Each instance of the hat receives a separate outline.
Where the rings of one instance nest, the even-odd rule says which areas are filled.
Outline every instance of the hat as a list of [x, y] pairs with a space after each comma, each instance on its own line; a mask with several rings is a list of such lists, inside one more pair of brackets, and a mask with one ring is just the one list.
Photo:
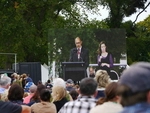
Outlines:
[[68, 79], [66, 82], [66, 83], [73, 84], [74, 83], [72, 79]]
[[140, 92], [148, 90], [150, 90], [150, 63], [146, 62], [139, 62], [137, 63], [136, 63], [132, 65], [131, 66], [131, 67], [125, 70], [122, 74], [118, 83], [121, 85], [124, 85], [130, 88], [133, 93]]

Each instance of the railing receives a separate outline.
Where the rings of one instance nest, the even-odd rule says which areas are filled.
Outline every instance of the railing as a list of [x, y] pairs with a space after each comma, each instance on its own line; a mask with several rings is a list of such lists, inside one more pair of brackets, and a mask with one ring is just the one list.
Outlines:
[[[113, 81], [118, 81], [120, 76], [120, 73], [118, 73], [114, 70], [112, 68], [111, 72], [110, 77]], [[114, 67], [119, 66], [123, 66], [124, 69], [127, 68], [128, 65], [126, 64], [114, 63], [113, 65]], [[97, 68], [98, 64], [89, 64], [89, 66], [93, 66], [91, 67], [96, 66]], [[114, 80], [114, 78], [115, 78], [115, 79]]]
[[[113, 66], [125, 66], [126, 68], [127, 64], [114, 63]], [[89, 66], [98, 66], [98, 64], [89, 64]]]

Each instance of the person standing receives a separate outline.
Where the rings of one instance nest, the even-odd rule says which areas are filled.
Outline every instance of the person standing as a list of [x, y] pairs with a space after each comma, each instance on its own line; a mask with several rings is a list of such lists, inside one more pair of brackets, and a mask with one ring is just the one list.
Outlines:
[[89, 65], [89, 52], [86, 48], [82, 47], [82, 40], [78, 37], [75, 38], [75, 43], [76, 47], [72, 49], [71, 48], [69, 61], [72, 62], [85, 62], [85, 67], [87, 68]]
[[110, 55], [110, 53], [106, 51], [106, 43], [103, 41], [101, 41], [99, 45], [98, 51], [97, 62], [99, 67], [98, 67], [97, 71], [98, 69], [105, 70], [106, 70], [109, 75], [110, 75], [110, 70], [113, 66], [113, 58], [111, 53]]

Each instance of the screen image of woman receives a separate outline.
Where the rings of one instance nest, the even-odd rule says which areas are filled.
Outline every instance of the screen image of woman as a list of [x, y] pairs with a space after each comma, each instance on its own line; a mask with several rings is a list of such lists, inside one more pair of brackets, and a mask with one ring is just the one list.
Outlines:
[[113, 58], [111, 53], [107, 52], [107, 47], [105, 42], [103, 41], [101, 41], [99, 45], [97, 58], [98, 68], [98, 69], [105, 70], [106, 70], [109, 75], [110, 75], [110, 70], [113, 66]]

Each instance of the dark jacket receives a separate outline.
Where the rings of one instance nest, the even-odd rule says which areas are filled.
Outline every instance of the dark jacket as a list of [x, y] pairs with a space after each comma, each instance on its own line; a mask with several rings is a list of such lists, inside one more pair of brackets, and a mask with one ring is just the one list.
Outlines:
[[55, 104], [57, 111], [58, 113], [59, 111], [66, 102], [67, 102], [69, 101], [65, 98], [63, 98], [59, 101], [52, 102]]
[[70, 54], [70, 56], [69, 61], [72, 62], [85, 62], [85, 67], [87, 68], [89, 65], [89, 52], [86, 48], [82, 47], [81, 50], [80, 57], [78, 60], [77, 48], [75, 48], [71, 49]]

